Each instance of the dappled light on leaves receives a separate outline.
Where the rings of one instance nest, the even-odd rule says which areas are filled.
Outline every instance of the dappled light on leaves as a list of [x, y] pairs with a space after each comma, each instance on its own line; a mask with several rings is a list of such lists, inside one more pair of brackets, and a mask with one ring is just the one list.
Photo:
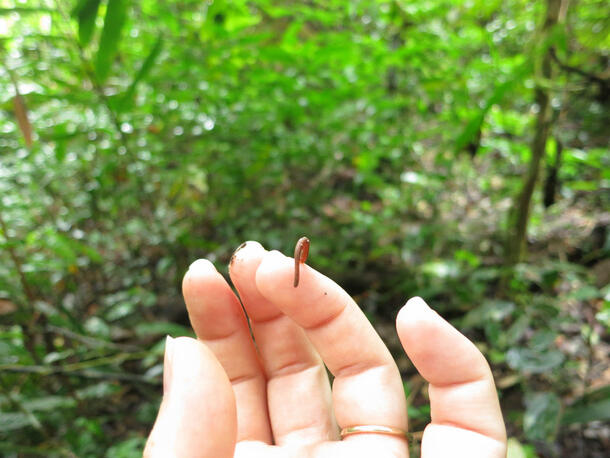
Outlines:
[[422, 295], [484, 351], [497, 380], [514, 456], [577, 456], [580, 449], [601, 457], [608, 430], [599, 420], [607, 420], [610, 242], [609, 82], [607, 69], [608, 21], [600, 0], [421, 1], [303, 2], [234, 1], [167, 2], [112, 0], [0, 1], [0, 383], [0, 442], [4, 454], [140, 456], [159, 403], [164, 335], [192, 335], [178, 288], [190, 261], [205, 256], [224, 274], [234, 248], [245, 240], [258, 240], [266, 247], [288, 252], [304, 232], [315, 242], [315, 255], [307, 261], [342, 285], [353, 296], [393, 351], [404, 379], [413, 431], [421, 431], [430, 419], [426, 386], [401, 351], [392, 322], [399, 306], [410, 296]]

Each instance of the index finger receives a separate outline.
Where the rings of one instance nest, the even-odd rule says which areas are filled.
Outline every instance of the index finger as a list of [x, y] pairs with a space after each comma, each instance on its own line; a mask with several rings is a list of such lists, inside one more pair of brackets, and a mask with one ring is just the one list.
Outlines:
[[[301, 326], [331, 372], [335, 377], [333, 385], [333, 403], [338, 424], [342, 427], [366, 425], [378, 425], [407, 430], [407, 417], [404, 390], [398, 369], [390, 353], [364, 314], [348, 294], [333, 281], [306, 265], [302, 264], [298, 289], [293, 286], [294, 267], [293, 260], [274, 250], [264, 257], [256, 273], [256, 284], [261, 294]], [[391, 435], [378, 438], [389, 445], [401, 455], [407, 455], [406, 441]], [[361, 440], [365, 437], [349, 436], [344, 440]]]

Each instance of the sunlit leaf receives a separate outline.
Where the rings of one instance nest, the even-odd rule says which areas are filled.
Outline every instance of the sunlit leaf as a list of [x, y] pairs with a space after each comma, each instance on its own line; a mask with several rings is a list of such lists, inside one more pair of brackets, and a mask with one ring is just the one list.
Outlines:
[[491, 321], [494, 322], [499, 322], [512, 314], [516, 307], [514, 303], [506, 301], [496, 300], [491, 300], [468, 312], [463, 321], [462, 325], [467, 328], [481, 325]]
[[127, 19], [129, 0], [109, 0], [108, 3], [98, 50], [96, 58], [96, 73], [100, 82], [104, 81], [110, 73], [114, 59], [118, 51], [122, 35], [123, 28]]
[[523, 448], [522, 444], [515, 437], [510, 437], [507, 442], [508, 449], [507, 450], [507, 458], [527, 458], [526, 452]]
[[25, 16], [26, 15], [44, 13], [52, 13], [57, 11], [50, 8], [38, 7], [15, 7], [11, 8], [0, 8], [0, 16], [11, 15], [17, 13], [21, 16], [21, 15]]

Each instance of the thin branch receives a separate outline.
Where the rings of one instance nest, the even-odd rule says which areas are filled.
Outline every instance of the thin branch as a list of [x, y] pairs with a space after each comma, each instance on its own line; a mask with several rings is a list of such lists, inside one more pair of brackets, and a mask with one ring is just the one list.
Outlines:
[[135, 345], [119, 344], [88, 336], [82, 335], [68, 329], [49, 324], [46, 327], [46, 331], [59, 334], [82, 343], [92, 348], [111, 348], [126, 351], [137, 351], [141, 349]]
[[153, 377], [124, 372], [107, 372], [89, 369], [77, 370], [68, 369], [65, 367], [56, 367], [37, 365], [0, 365], [0, 371], [19, 373], [27, 373], [47, 376], [59, 374], [66, 374], [70, 376], [76, 376], [85, 378], [89, 378], [109, 380], [120, 380], [145, 383], [153, 385], [161, 385], [160, 377]]
[[550, 54], [552, 58], [558, 65], [561, 69], [568, 72], [577, 74], [591, 81], [599, 84], [603, 86], [607, 86], [610, 85], [610, 79], [601, 77], [597, 75], [587, 72], [577, 67], [572, 66], [565, 63], [560, 60], [554, 48], [550, 48]]

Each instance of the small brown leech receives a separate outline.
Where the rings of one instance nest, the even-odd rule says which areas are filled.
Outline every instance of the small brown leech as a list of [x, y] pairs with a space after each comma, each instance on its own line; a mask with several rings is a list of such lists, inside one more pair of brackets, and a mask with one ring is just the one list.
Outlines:
[[310, 245], [310, 240], [306, 237], [301, 237], [297, 242], [295, 246], [294, 257], [295, 266], [294, 277], [294, 287], [297, 288], [299, 281], [299, 274], [300, 264], [305, 262], [308, 256], [309, 249]]

